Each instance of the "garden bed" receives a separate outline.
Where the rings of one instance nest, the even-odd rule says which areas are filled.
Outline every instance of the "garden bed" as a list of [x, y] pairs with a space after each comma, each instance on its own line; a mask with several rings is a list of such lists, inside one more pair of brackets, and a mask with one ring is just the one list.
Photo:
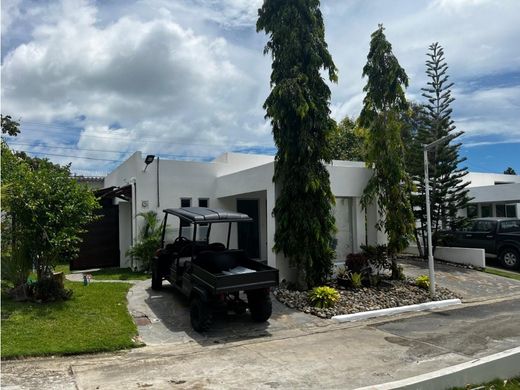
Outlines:
[[[274, 296], [282, 303], [292, 308], [323, 318], [330, 318], [337, 315], [348, 314], [415, 304], [423, 303], [431, 301], [428, 290], [416, 286], [414, 280], [405, 280], [403, 281], [386, 281], [381, 285], [377, 287], [347, 288], [337, 286], [334, 282], [329, 285], [336, 288], [340, 295], [339, 300], [330, 308], [320, 308], [314, 307], [309, 303], [307, 291], [296, 291], [283, 288], [279, 288], [274, 291]], [[461, 297], [445, 288], [437, 287], [436, 292], [435, 300], [441, 300], [452, 299]]]

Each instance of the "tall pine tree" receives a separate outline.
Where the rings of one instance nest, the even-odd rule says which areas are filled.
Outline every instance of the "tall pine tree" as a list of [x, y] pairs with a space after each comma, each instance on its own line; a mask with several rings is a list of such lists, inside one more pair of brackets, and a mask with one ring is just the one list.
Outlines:
[[329, 53], [324, 37], [324, 26], [318, 0], [264, 0], [257, 23], [257, 31], [263, 31], [270, 36], [263, 53], [272, 54], [271, 92], [264, 105], [266, 118], [270, 118], [277, 150], [273, 180], [279, 188], [279, 193], [273, 213], [276, 219], [275, 250], [283, 253], [299, 269], [298, 281], [301, 288], [321, 284], [331, 271], [334, 253], [331, 247], [335, 225], [332, 209], [334, 199], [330, 187], [329, 174], [323, 162], [331, 159], [327, 142], [336, 123], [329, 117], [330, 90], [320, 74], [323, 68], [332, 82], [337, 80], [336, 68]]
[[[414, 144], [415, 163], [410, 164], [410, 173], [416, 185], [417, 190], [413, 200], [415, 216], [418, 222], [417, 234], [419, 246], [426, 244], [426, 219], [424, 166], [421, 146], [454, 133], [456, 128], [451, 117], [452, 110], [450, 106], [454, 99], [451, 95], [451, 88], [454, 84], [449, 81], [448, 66], [445, 61], [443, 48], [436, 42], [429, 46], [428, 58], [426, 64], [426, 73], [429, 79], [426, 87], [422, 89], [426, 102], [423, 106], [423, 111], [420, 116], [418, 130]], [[459, 212], [467, 207], [469, 199], [467, 187], [469, 183], [463, 179], [467, 172], [466, 168], [460, 166], [466, 159], [459, 157], [461, 142], [442, 143], [429, 152], [429, 168], [432, 230], [433, 236], [440, 229], [461, 229], [468, 220]], [[461, 132], [454, 139], [460, 136]]]
[[413, 214], [408, 196], [410, 189], [411, 182], [405, 168], [405, 151], [401, 135], [404, 126], [403, 117], [408, 107], [404, 92], [408, 84], [408, 77], [393, 53], [391, 44], [386, 39], [383, 26], [379, 24], [379, 28], [371, 35], [370, 48], [366, 64], [363, 69], [363, 77], [367, 76], [368, 80], [364, 89], [366, 95], [363, 101], [364, 105], [360, 116], [360, 124], [367, 129], [366, 164], [373, 169], [373, 175], [366, 186], [362, 199], [362, 203], [365, 208], [375, 200], [378, 206], [379, 216], [378, 228], [384, 230], [388, 237], [388, 252], [392, 261], [392, 273], [395, 278], [397, 273], [396, 255], [406, 247], [413, 231]]

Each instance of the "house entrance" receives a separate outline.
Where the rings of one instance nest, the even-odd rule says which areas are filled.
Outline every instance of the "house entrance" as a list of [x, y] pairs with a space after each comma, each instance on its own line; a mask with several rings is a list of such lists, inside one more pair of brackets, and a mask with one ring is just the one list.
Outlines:
[[254, 220], [250, 223], [244, 223], [238, 224], [238, 248], [243, 250], [247, 253], [249, 257], [256, 259], [260, 257], [259, 234], [259, 203], [258, 199], [237, 199], [237, 211], [248, 215]]

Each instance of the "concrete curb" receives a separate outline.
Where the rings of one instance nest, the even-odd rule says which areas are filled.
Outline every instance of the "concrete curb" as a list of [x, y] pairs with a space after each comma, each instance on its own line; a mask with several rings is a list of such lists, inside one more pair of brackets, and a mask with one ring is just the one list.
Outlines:
[[358, 390], [383, 390], [402, 389], [411, 390], [415, 389], [428, 390], [448, 389], [454, 387], [464, 387], [468, 384], [477, 384], [490, 381], [496, 379], [506, 379], [514, 377], [520, 374], [520, 346], [512, 349], [460, 364], [429, 373], [397, 381], [355, 389]]
[[337, 322], [348, 322], [361, 320], [370, 318], [393, 315], [408, 312], [429, 310], [431, 309], [442, 308], [454, 305], [457, 305], [462, 303], [460, 299], [448, 299], [450, 300], [435, 301], [412, 305], [403, 306], [391, 308], [369, 311], [351, 314], [333, 316], [332, 319]]

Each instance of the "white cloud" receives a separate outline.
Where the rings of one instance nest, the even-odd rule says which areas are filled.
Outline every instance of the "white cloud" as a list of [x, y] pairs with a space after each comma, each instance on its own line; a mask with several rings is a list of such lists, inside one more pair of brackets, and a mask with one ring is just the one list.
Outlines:
[[[261, 54], [267, 36], [255, 32], [257, 12], [263, 0], [139, 0], [123, 2], [102, 2], [67, 0], [44, 3], [33, 0], [6, 0], [2, 4], [2, 110], [21, 119], [26, 132], [21, 137], [31, 142], [44, 140], [48, 145], [88, 149], [119, 150], [120, 154], [85, 152], [81, 157], [120, 159], [135, 150], [157, 154], [208, 156], [227, 150], [232, 146], [272, 146], [270, 126], [264, 119], [263, 103], [269, 92], [270, 57]], [[420, 100], [420, 88], [425, 85], [424, 63], [428, 46], [436, 40], [444, 47], [451, 80], [455, 82], [454, 117], [468, 142], [485, 142], [477, 138], [494, 136], [498, 141], [520, 136], [517, 125], [520, 93], [517, 83], [507, 82], [503, 85], [480, 85], [482, 76], [519, 72], [520, 66], [519, 25], [520, 2], [512, 0], [433, 0], [429, 2], [372, 0], [368, 2], [360, 0], [322, 2], [327, 42], [339, 72], [339, 83], [331, 86], [332, 96], [331, 109], [334, 119], [358, 115], [361, 109], [365, 82], [361, 77], [371, 34], [381, 22], [400, 62], [410, 77], [409, 97]], [[97, 169], [107, 165], [101, 161], [78, 160], [73, 162], [76, 169]], [[49, 124], [48, 132], [37, 133], [30, 129], [45, 129], [44, 123]], [[71, 125], [70, 134], [63, 135]]]

